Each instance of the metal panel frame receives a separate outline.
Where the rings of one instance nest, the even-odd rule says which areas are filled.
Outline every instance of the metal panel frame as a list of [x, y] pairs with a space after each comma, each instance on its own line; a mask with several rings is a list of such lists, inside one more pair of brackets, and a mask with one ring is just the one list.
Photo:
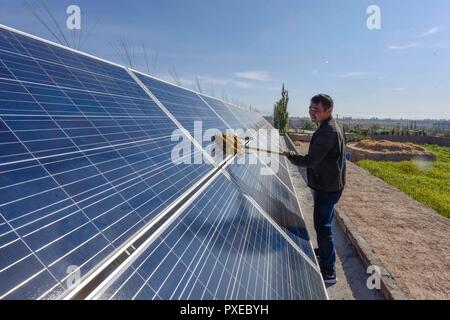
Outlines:
[[[221, 100], [215, 97], [173, 84], [166, 81], [138, 71], [86, 53], [52, 42], [0, 24], [0, 28], [70, 51], [120, 68], [126, 71], [132, 78], [157, 105], [191, 141], [198, 150], [208, 159], [215, 169], [204, 176], [174, 201], [166, 209], [161, 212], [149, 223], [126, 243], [122, 245], [101, 263], [99, 263], [83, 281], [73, 290], [68, 292], [63, 298], [70, 299], [74, 297], [88, 284], [106, 268], [109, 264], [113, 262], [122, 254], [127, 253], [128, 257], [121, 265], [108, 276], [102, 284], [95, 288], [87, 297], [92, 298], [108, 283], [120, 274], [120, 271], [130, 264], [134, 258], [160, 234], [164, 230], [172, 223], [175, 218], [181, 214], [184, 210], [190, 204], [223, 172], [232, 181], [234, 181], [224, 169], [229, 165], [236, 156], [227, 156], [219, 165], [214, 161], [204, 149], [144, 84], [140, 80], [135, 73], [138, 73], [173, 86], [195, 93], [215, 115], [227, 125], [231, 129], [230, 125], [204, 100], [202, 96], [217, 100], [223, 103], [228, 108], [226, 104]], [[127, 251], [132, 243], [143, 236], [146, 232], [180, 203], [191, 191], [195, 193], [180, 206], [168, 220], [163, 223], [149, 238], [147, 238], [139, 248], [134, 248], [133, 253], [129, 254]], [[255, 200], [244, 193], [244, 194], [255, 206], [266, 220], [277, 229], [280, 233], [296, 250], [300, 254], [313, 266], [316, 271], [320, 273], [316, 264], [312, 261], [299, 248], [256, 202]], [[274, 173], [277, 178], [295, 197], [302, 217], [303, 215], [296, 192], [292, 192], [278, 176]], [[19, 160], [18, 162], [37, 160], [39, 163], [39, 157], [34, 157], [29, 160]], [[246, 112], [249, 111], [228, 102], [226, 103]], [[322, 284], [326, 295], [328, 296], [326, 289], [322, 280]], [[270, 125], [270, 123], [261, 116], [259, 116], [263, 119]], [[292, 178], [289, 173], [290, 180], [292, 185]]]

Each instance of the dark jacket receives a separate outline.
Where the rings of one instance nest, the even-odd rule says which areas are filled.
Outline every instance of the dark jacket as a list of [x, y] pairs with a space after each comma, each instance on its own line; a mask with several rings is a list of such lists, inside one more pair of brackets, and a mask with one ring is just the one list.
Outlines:
[[343, 131], [334, 118], [330, 117], [328, 120], [324, 121], [314, 133], [310, 142], [309, 150], [308, 154], [304, 156], [300, 155], [293, 155], [289, 156], [290, 161], [299, 166], [307, 167], [307, 178], [309, 187], [318, 191], [335, 192], [343, 190], [346, 181], [345, 138]]

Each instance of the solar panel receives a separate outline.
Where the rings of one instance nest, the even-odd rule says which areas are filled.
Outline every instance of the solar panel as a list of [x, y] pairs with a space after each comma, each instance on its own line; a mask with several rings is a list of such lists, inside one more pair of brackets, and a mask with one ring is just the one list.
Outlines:
[[237, 117], [243, 121], [246, 126], [246, 128], [250, 128], [256, 130], [264, 128], [268, 128], [266, 126], [267, 122], [262, 116], [254, 112], [237, 107], [227, 102], [223, 102]]
[[201, 130], [205, 131], [209, 129], [216, 129], [220, 133], [232, 128], [216, 113], [210, 108], [198, 94], [186, 89], [172, 85], [143, 74], [137, 73], [139, 79], [156, 97], [164, 106], [189, 132], [204, 148], [211, 144], [211, 135], [206, 137], [196, 134], [195, 129], [195, 123], [201, 124]]
[[[318, 268], [313, 259], [312, 250], [284, 159], [276, 163], [281, 170], [278, 174], [261, 175], [260, 170], [267, 167], [259, 156], [257, 164], [224, 162], [191, 162], [208, 153], [213, 146], [209, 138], [195, 135], [195, 121], [201, 121], [204, 130], [215, 129], [222, 132], [228, 129], [266, 129], [272, 127], [259, 114], [100, 59], [38, 39], [6, 27], [0, 28], [0, 298], [12, 299], [97, 298], [130, 299], [319, 299], [327, 297]], [[174, 162], [173, 157], [180, 138], [192, 142], [189, 154], [181, 154], [181, 161]], [[278, 137], [272, 138], [275, 147], [279, 142]]]
[[[254, 164], [249, 164], [250, 160], [246, 161], [246, 164], [233, 163], [227, 167], [227, 171], [237, 183], [243, 191], [251, 196], [256, 202], [286, 233], [301, 249], [309, 258], [313, 260], [314, 256], [305, 224], [302, 218], [300, 210], [295, 193], [287, 186], [291, 184], [290, 180], [286, 185], [277, 175], [271, 173], [271, 168], [258, 158]], [[251, 150], [250, 154], [255, 153]]]
[[320, 276], [313, 265], [304, 258], [257, 209], [229, 179], [221, 175], [165, 230], [137, 258], [127, 270], [107, 285], [97, 298], [108, 299], [309, 299], [326, 298], [320, 284]]
[[[14, 259], [2, 259], [0, 267], [0, 297], [9, 298], [57, 297], [65, 291], [64, 281], [74, 272], [67, 272], [70, 265], [78, 266], [82, 275], [88, 274], [96, 265], [187, 190], [196, 181], [212, 169], [212, 165], [172, 164], [171, 151], [176, 143], [170, 137], [176, 126], [133, 80], [124, 69], [71, 52], [3, 29], [0, 34], [3, 39], [0, 54], [1, 64], [10, 74], [1, 80], [0, 109], [1, 160], [0, 165], [0, 211], [3, 221], [1, 256], [10, 257], [10, 252], [14, 252]], [[59, 59], [61, 55], [74, 57], [70, 66], [59, 64], [67, 58]], [[13, 52], [9, 43], [24, 49]], [[57, 69], [62, 70], [57, 75], [52, 71]], [[33, 57], [27, 48], [33, 48]]]
[[[204, 95], [200, 95], [201, 98], [218, 114], [231, 129], [235, 130], [244, 129], [248, 129], [243, 121], [236, 116], [223, 102], [217, 99]], [[236, 109], [235, 107], [232, 108]]]
[[[273, 154], [268, 154], [264, 152], [258, 152], [259, 157], [263, 159], [268, 164], [273, 168], [273, 171], [285, 185], [294, 193], [294, 189], [292, 185], [286, 161], [286, 157]], [[256, 135], [254, 139], [249, 142], [249, 146], [272, 150], [282, 152], [286, 149], [281, 146], [279, 134], [273, 128], [267, 129], [264, 128], [264, 130], [259, 130]]]

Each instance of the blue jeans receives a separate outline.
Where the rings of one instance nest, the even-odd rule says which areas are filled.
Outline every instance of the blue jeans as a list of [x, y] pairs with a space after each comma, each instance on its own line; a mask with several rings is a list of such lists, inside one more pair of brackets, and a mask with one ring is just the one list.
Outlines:
[[332, 229], [334, 217], [334, 212], [335, 206], [341, 197], [342, 191], [334, 192], [328, 192], [313, 190], [312, 191], [314, 202], [314, 225], [317, 237], [318, 248], [320, 259], [319, 263], [322, 272], [331, 275], [335, 275], [335, 263], [336, 259], [335, 248], [335, 244]]

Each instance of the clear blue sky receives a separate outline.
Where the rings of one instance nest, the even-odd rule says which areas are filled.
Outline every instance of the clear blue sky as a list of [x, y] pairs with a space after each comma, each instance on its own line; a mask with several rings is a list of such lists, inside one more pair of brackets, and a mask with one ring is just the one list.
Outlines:
[[[450, 118], [450, 0], [399, 0], [287, 1], [236, 0], [143, 1], [56, 1], [46, 0], [47, 4], [61, 25], [65, 25], [67, 5], [78, 4], [82, 11], [82, 33], [89, 36], [81, 47], [83, 51], [117, 62], [123, 62], [111, 45], [124, 38], [136, 47], [137, 69], [146, 70], [141, 45], [145, 44], [154, 75], [170, 80], [168, 69], [175, 67], [185, 86], [192, 88], [194, 76], [198, 77], [205, 93], [214, 91], [216, 96], [226, 95], [256, 107], [264, 114], [271, 114], [274, 103], [280, 95], [281, 84], [285, 83], [290, 95], [289, 114], [299, 116], [306, 115], [310, 97], [317, 92], [329, 93], [335, 98], [336, 112], [341, 116], [409, 118]], [[51, 35], [25, 7], [22, 0], [2, 0], [0, 4], [0, 23], [49, 39], [53, 39]], [[366, 9], [373, 3], [381, 8], [381, 30], [368, 30], [366, 24], [368, 16]]]

